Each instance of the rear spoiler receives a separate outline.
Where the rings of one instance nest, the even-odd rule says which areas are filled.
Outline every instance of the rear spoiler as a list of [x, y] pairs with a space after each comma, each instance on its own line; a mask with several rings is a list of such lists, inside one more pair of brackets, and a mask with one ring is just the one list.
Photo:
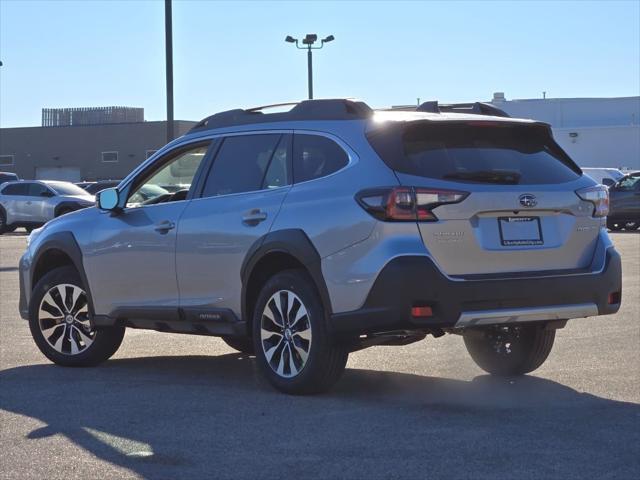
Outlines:
[[490, 104], [481, 102], [448, 104], [439, 104], [438, 101], [429, 101], [423, 103], [416, 107], [399, 107], [391, 108], [391, 110], [397, 110], [412, 111], [434, 113], [444, 113], [448, 112], [453, 113], [464, 113], [478, 115], [484, 115], [510, 118], [510, 116], [504, 111]]

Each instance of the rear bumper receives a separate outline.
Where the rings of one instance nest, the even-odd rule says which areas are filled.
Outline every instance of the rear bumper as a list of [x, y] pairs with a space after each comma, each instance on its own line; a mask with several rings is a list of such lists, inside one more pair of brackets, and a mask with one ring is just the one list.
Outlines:
[[[358, 335], [397, 330], [415, 330], [435, 328], [454, 329], [483, 325], [554, 320], [611, 314], [617, 312], [620, 306], [620, 296], [615, 299], [617, 303], [609, 303], [610, 294], [621, 292], [621, 263], [619, 254], [611, 247], [604, 252], [604, 262], [601, 255], [598, 265], [585, 271], [524, 273], [499, 277], [495, 276], [480, 276], [472, 279], [450, 278], [443, 275], [430, 258], [425, 256], [405, 256], [393, 258], [381, 271], [361, 309], [332, 315], [330, 319], [330, 327], [333, 333], [339, 335]], [[412, 318], [411, 313], [412, 306], [431, 306], [433, 315], [426, 318]]]

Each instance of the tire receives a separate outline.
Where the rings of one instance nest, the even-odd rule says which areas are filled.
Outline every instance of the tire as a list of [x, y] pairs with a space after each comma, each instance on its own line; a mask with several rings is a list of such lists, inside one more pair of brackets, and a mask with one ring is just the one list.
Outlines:
[[253, 339], [249, 337], [222, 337], [222, 340], [230, 347], [242, 353], [249, 355], [253, 355], [255, 350], [254, 351], [254, 346]]
[[[262, 288], [257, 300], [253, 318], [253, 335], [256, 360], [260, 369], [269, 382], [277, 389], [287, 394], [312, 394], [326, 391], [336, 383], [344, 371], [349, 354], [345, 347], [334, 342], [327, 330], [324, 307], [313, 283], [305, 271], [299, 270], [286, 270], [271, 277]], [[288, 312], [281, 316], [280, 311]]]
[[555, 335], [555, 329], [545, 330], [543, 326], [516, 326], [512, 327], [490, 327], [470, 331], [464, 334], [464, 343], [471, 357], [480, 368], [493, 375], [504, 376], [522, 375], [533, 371], [540, 367], [547, 358], [553, 346]]
[[29, 307], [29, 324], [32, 336], [40, 351], [50, 360], [59, 365], [77, 367], [94, 366], [108, 359], [118, 350], [124, 335], [125, 327], [110, 327], [97, 329], [92, 325], [86, 301], [86, 294], [79, 275], [73, 267], [64, 266], [53, 270], [44, 275], [35, 287]]
[[73, 211], [73, 209], [67, 208], [63, 208], [56, 212], [55, 216], [56, 218], [71, 212]]
[[29, 227], [25, 227], [25, 231], [29, 234], [34, 230], [34, 227], [28, 226]]
[[4, 233], [9, 231], [7, 226], [6, 223], [6, 215], [3, 209], [1, 207], [0, 210], [0, 236]]
[[622, 224], [616, 222], [610, 221], [608, 222], [607, 223], [607, 228], [612, 231], [618, 231], [622, 230], [623, 226]]
[[640, 222], [634, 221], [630, 221], [632, 222], [626, 222], [624, 225], [625, 230], [630, 231], [634, 231], [639, 229], [640, 227]]

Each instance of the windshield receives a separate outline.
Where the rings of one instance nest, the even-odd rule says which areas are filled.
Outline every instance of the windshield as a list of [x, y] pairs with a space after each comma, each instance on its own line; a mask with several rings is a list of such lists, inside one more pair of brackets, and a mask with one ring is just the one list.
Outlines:
[[399, 172], [430, 178], [460, 182], [509, 184], [538, 184], [561, 183], [577, 179], [581, 171], [555, 142], [544, 125], [523, 125], [480, 121], [473, 122], [439, 123], [415, 122], [398, 126], [392, 125], [369, 134], [369, 141], [388, 166]]
[[74, 184], [66, 182], [47, 182], [47, 185], [54, 190], [57, 194], [62, 195], [80, 195], [85, 196], [89, 195], [86, 191]]

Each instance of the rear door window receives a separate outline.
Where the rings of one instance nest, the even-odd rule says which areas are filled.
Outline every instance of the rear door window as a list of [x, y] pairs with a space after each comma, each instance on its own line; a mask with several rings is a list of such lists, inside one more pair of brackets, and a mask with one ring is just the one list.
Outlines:
[[562, 183], [577, 179], [582, 173], [575, 164], [555, 142], [544, 126], [504, 124], [478, 121], [474, 122], [441, 124], [437, 125], [418, 122], [401, 127], [391, 126], [368, 135], [369, 141], [387, 164], [398, 172], [430, 178], [460, 182], [508, 184], [547, 184]]
[[204, 186], [202, 196], [209, 197], [262, 190], [269, 188], [275, 188], [289, 184], [289, 174], [286, 136], [281, 134], [255, 134], [247, 135], [232, 136], [225, 138], [214, 160]]
[[326, 137], [318, 135], [300, 134], [294, 134], [293, 159], [294, 182], [298, 183], [323, 177], [331, 174], [343, 168], [348, 164], [349, 160], [347, 153], [334, 141]]
[[2, 190], [2, 195], [14, 195], [25, 196], [28, 194], [29, 184], [27, 183], [21, 183], [8, 185]]

